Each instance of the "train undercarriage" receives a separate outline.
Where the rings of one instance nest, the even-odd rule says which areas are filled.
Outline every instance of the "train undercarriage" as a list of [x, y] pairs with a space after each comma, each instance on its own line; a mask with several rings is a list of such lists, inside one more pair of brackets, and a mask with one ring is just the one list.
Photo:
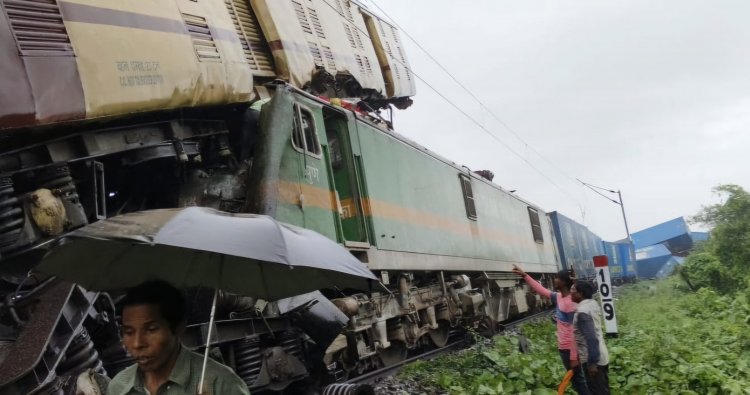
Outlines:
[[[344, 381], [369, 371], [401, 362], [413, 353], [444, 346], [462, 335], [471, 328], [485, 335], [494, 334], [500, 322], [541, 307], [524, 287], [501, 288], [482, 286], [473, 289], [468, 275], [450, 275], [445, 282], [420, 286], [405, 274], [399, 280], [397, 289], [350, 295], [331, 299], [317, 292], [271, 303], [232, 295], [222, 295], [218, 308], [219, 317], [211, 341], [211, 356], [234, 369], [254, 393], [311, 393], [327, 384]], [[0, 325], [0, 393], [73, 394], [81, 385], [79, 376], [94, 372], [111, 377], [132, 362], [119, 342], [116, 312], [117, 295], [89, 292], [75, 285], [51, 279], [43, 280], [31, 277], [21, 284], [3, 281], [4, 300]], [[202, 350], [207, 341], [207, 318], [210, 290], [202, 289], [188, 293], [194, 308], [182, 342], [193, 350]], [[495, 318], [487, 313], [492, 306], [497, 308]], [[483, 295], [495, 293], [488, 303]], [[422, 274], [422, 282], [432, 276]]]

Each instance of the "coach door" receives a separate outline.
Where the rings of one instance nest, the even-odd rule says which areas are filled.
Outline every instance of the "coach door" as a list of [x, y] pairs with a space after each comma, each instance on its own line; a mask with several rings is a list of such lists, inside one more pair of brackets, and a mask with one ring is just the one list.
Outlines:
[[348, 247], [369, 247], [366, 224], [362, 203], [362, 198], [355, 160], [352, 150], [347, 119], [344, 115], [325, 107], [323, 111], [328, 145], [327, 153], [338, 212], [343, 240]]

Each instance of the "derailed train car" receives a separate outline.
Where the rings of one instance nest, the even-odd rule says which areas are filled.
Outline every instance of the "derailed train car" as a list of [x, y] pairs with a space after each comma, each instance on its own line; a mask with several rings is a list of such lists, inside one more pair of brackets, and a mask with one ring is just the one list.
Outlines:
[[406, 103], [415, 92], [413, 79], [396, 29], [371, 13], [361, 10], [357, 3], [344, 0], [245, 0], [207, 1], [177, 0], [144, 4], [136, 2], [105, 3], [94, 0], [8, 0], [2, 2], [4, 18], [0, 18], [0, 49], [3, 60], [2, 97], [0, 101], [0, 128], [12, 128], [131, 115], [135, 113], [246, 102], [257, 96], [253, 84], [278, 78], [320, 94], [328, 92], [332, 97], [363, 97], [379, 103]]
[[[322, 233], [346, 246], [382, 279], [383, 287], [367, 292], [333, 290], [272, 303], [229, 296], [223, 297], [215, 356], [234, 368], [253, 391], [289, 389], [307, 379], [339, 379], [403, 359], [408, 350], [427, 344], [443, 345], [458, 324], [476, 324], [490, 332], [498, 322], [533, 309], [537, 301], [509, 272], [515, 262], [534, 274], [554, 273], [559, 268], [549, 219], [541, 209], [391, 131], [385, 121], [369, 112], [382, 108], [409, 106], [415, 85], [396, 29], [354, 2], [342, 0], [180, 0], [144, 3], [83, 0], [3, 0], [0, 22], [0, 49], [3, 53], [0, 112], [0, 393], [71, 393], [78, 374], [89, 368], [112, 375], [131, 362], [120, 346], [115, 322], [117, 295], [87, 292], [77, 286], [28, 274], [50, 240], [88, 223], [117, 214], [145, 209], [197, 205], [233, 212], [263, 213]], [[205, 313], [198, 309], [184, 341], [193, 347], [205, 343]], [[355, 97], [353, 105], [320, 97]]]
[[631, 245], [627, 242], [609, 242], [603, 241], [602, 244], [606, 255], [608, 256], [611, 276], [614, 283], [619, 285], [625, 282], [631, 282], [635, 280], [636, 274], [636, 265], [635, 261], [631, 259]]
[[595, 269], [593, 263], [593, 257], [599, 255], [604, 255], [605, 251], [600, 237], [592, 232], [585, 226], [571, 219], [556, 211], [554, 211], [548, 214], [550, 218], [555, 236], [559, 255], [563, 268], [573, 271], [577, 277], [581, 278], [592, 279], [595, 275]]

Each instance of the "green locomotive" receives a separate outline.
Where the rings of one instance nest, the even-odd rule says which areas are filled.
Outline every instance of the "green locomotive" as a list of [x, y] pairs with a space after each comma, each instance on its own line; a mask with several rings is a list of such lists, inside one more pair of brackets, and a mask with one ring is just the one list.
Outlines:
[[[509, 272], [513, 264], [521, 264], [536, 273], [555, 273], [559, 267], [553, 236], [546, 214], [538, 208], [463, 167], [458, 166], [384, 127], [366, 114], [344, 109], [286, 86], [279, 86], [272, 100], [263, 106], [256, 159], [263, 158], [262, 163], [252, 165], [256, 177], [250, 188], [249, 199], [255, 203], [253, 211], [272, 215], [283, 221], [313, 229], [345, 245], [377, 274], [389, 290], [332, 299], [351, 319], [344, 335], [361, 342], [360, 355], [392, 354], [398, 347], [400, 355], [428, 340], [442, 346], [447, 342], [450, 329], [458, 323], [479, 323], [488, 330], [500, 322], [533, 309], [539, 301]], [[341, 349], [330, 348], [329, 354], [347, 351], [343, 341], [337, 343]]]

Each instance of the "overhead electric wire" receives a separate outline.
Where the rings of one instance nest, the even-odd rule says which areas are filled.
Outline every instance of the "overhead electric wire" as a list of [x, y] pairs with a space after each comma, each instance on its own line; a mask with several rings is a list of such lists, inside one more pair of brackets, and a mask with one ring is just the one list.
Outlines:
[[384, 15], [390, 20], [392, 24], [396, 27], [420, 49], [446, 74], [485, 110], [489, 114], [509, 132], [529, 149], [550, 166], [568, 178], [572, 181], [575, 178], [569, 175], [558, 166], [549, 160], [526, 141], [512, 128], [494, 112], [468, 88], [462, 83], [425, 48], [403, 28], [381, 7], [377, 4], [375, 0], [367, 0], [372, 4]]
[[581, 180], [577, 178], [575, 179], [580, 182], [582, 184], [590, 187], [595, 188], [606, 191], [612, 193], [617, 193], [617, 191], [616, 191], [602, 187], [601, 187], [591, 184], [584, 182]]
[[[487, 134], [523, 161], [554, 186], [573, 200], [580, 205], [580, 201], [566, 190], [561, 187], [542, 171], [531, 163], [522, 155], [517, 152], [508, 144], [502, 140], [483, 125], [428, 82], [417, 73], [412, 70], [409, 66], [389, 53], [390, 58], [398, 63], [411, 73], [418, 79], [444, 100]], [[322, 0], [327, 6], [333, 10], [343, 19], [347, 22], [349, 22], [348, 18], [338, 9], [326, 0]], [[352, 26], [371, 40], [369, 33], [352, 22]], [[394, 23], [397, 28], [400, 28]]]
[[606, 191], [612, 193], [617, 193], [616, 191], [605, 188], [600, 187], [584, 182], [579, 179], [575, 179], [583, 185], [583, 186], [587, 187], [593, 191], [606, 199], [611, 201], [616, 204], [621, 205], [621, 202], [619, 202], [603, 194], [596, 189], [598, 189]]

